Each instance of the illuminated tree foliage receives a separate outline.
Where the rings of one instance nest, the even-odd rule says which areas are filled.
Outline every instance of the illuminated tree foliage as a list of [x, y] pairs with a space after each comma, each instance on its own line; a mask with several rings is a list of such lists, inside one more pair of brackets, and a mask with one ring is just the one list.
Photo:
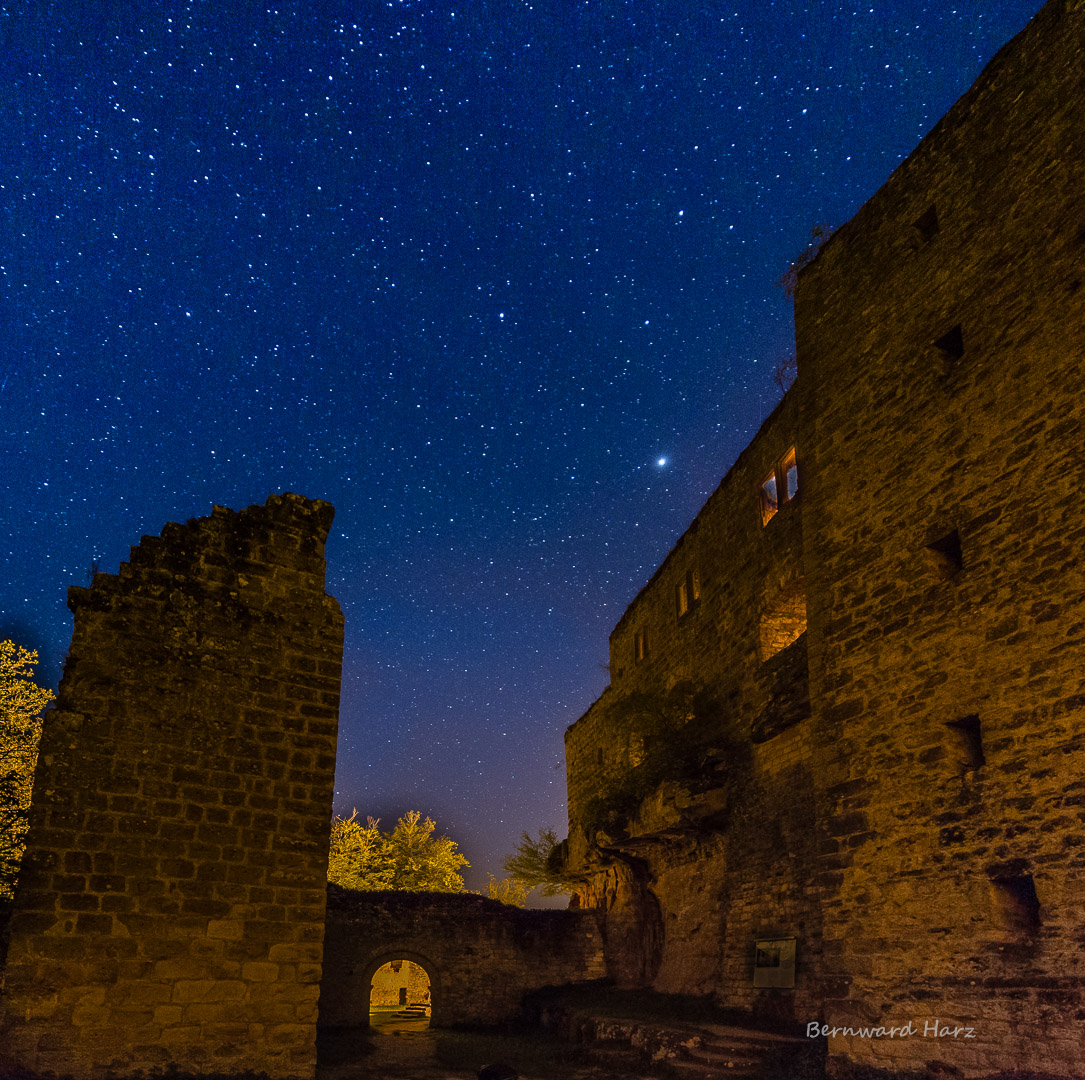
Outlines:
[[487, 896], [491, 899], [510, 906], [525, 907], [528, 894], [532, 887], [518, 881], [510, 876], [499, 880], [492, 874], [488, 874]]
[[28, 814], [42, 723], [41, 712], [54, 697], [53, 692], [34, 685], [33, 676], [38, 654], [7, 640], [0, 642], [0, 903], [11, 901], [24, 848]]
[[337, 817], [333, 820], [328, 875], [329, 881], [345, 888], [361, 891], [395, 890], [406, 891], [466, 892], [461, 870], [471, 864], [457, 850], [457, 843], [446, 837], [434, 836], [435, 822], [429, 818], [422, 819], [420, 812], [410, 811], [400, 819], [391, 833], [381, 833], [378, 819], [368, 818], [365, 826], [359, 822], [355, 810], [349, 818]]
[[579, 879], [567, 875], [564, 870], [563, 848], [553, 829], [541, 829], [536, 840], [525, 831], [515, 853], [505, 858], [503, 868], [513, 882], [517, 883], [527, 891], [539, 886], [543, 895], [549, 897], [571, 892]]

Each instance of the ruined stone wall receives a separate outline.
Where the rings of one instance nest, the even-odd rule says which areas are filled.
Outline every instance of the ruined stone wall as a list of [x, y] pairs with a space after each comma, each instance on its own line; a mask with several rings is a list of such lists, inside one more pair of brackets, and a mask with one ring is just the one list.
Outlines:
[[[805, 694], [805, 660], [788, 666], [782, 654], [766, 665], [760, 657], [761, 614], [787, 586], [802, 578], [802, 495], [784, 505], [767, 526], [763, 526], [758, 497], [759, 485], [790, 447], [795, 447], [803, 400], [796, 386], [765, 424], [616, 626], [610, 637], [610, 685], [598, 702], [566, 733], [568, 797], [572, 827], [579, 825], [585, 803], [631, 758], [630, 733], [626, 724], [612, 718], [612, 706], [630, 693], [658, 694], [685, 680], [706, 685], [720, 706], [718, 733], [761, 739], [803, 717]], [[700, 596], [685, 615], [678, 615], [677, 591], [691, 573], [696, 575]], [[637, 635], [644, 635], [646, 653], [637, 659]]]
[[216, 507], [211, 517], [165, 528], [160, 538], [145, 537], [116, 576], [98, 573], [91, 587], [69, 590], [75, 632], [57, 703], [42, 738], [25, 860], [14, 906], [3, 994], [0, 1063], [85, 1078], [175, 1067], [194, 1073], [265, 1071], [273, 1077], [308, 1077], [314, 1073], [316, 1010], [321, 967], [329, 820], [333, 788], [343, 624], [337, 603], [324, 593], [324, 543], [334, 513], [330, 505], [287, 494], [239, 513]]
[[359, 893], [330, 886], [320, 1007], [320, 1025], [330, 1027], [368, 1024], [372, 976], [383, 964], [403, 958], [421, 966], [430, 979], [433, 1023], [440, 1026], [461, 1023], [491, 1024], [516, 1018], [525, 994], [533, 990], [595, 980], [605, 975], [600, 932], [594, 912], [518, 909], [477, 895], [426, 893]]
[[[785, 596], [803, 595], [803, 472], [798, 493], [765, 522], [758, 488], [793, 447], [803, 468], [802, 424], [807, 399], [797, 383], [744, 452], [656, 574], [631, 605], [611, 636], [611, 687], [566, 734], [571, 868], [589, 873], [578, 902], [604, 912], [609, 975], [624, 985], [649, 985], [666, 992], [716, 995], [723, 1004], [789, 1017], [816, 1007], [815, 959], [821, 947], [818, 907], [805, 883], [815, 871], [815, 786], [809, 770], [809, 699], [805, 637], [765, 659], [765, 629]], [[636, 757], [637, 744], [620, 703], [628, 694], [658, 695], [686, 680], [704, 685], [714, 715], [697, 737], [706, 739], [707, 761], [693, 774], [663, 784], [621, 830], [595, 833], [591, 804]], [[759, 936], [798, 936], [801, 960], [796, 990], [785, 994], [753, 987], [754, 941]], [[687, 614], [679, 616], [678, 591], [692, 571], [698, 577], [699, 599]], [[638, 657], [637, 635], [646, 634], [647, 653]]]
[[1085, 978], [1082, 822], [1085, 818], [1085, 578], [1081, 464], [1085, 402], [1085, 233], [1080, 206], [1085, 184], [1085, 17], [1081, 4], [1052, 2], [990, 65], [978, 82], [801, 277], [795, 309], [800, 378], [813, 384], [816, 424], [807, 449], [805, 528], [810, 610], [809, 653], [818, 751], [815, 770], [825, 811], [820, 877], [826, 932], [826, 1019], [839, 1023], [972, 1026], [975, 1036], [830, 1040], [832, 1054], [901, 1069], [937, 1059], [976, 1075], [1010, 1068], [1064, 1075], [1085, 1074], [1081, 1011]]
[[[912, 1036], [835, 1036], [829, 1040], [834, 1068], [846, 1060], [890, 1069], [921, 1069], [937, 1061], [965, 1076], [1015, 1071], [1085, 1076], [1085, 632], [1081, 447], [1085, 435], [1085, 3], [1052, 0], [800, 277], [796, 303], [799, 381], [612, 635], [612, 687], [568, 733], [571, 865], [593, 874], [581, 894], [633, 927], [657, 904], [650, 978], [659, 989], [701, 992], [716, 979], [718, 1000], [839, 1026], [906, 1029]], [[647, 799], [618, 836], [584, 836], [584, 811], [622, 760], [625, 733], [610, 719], [626, 688], [658, 690], [681, 678], [705, 679], [719, 691], [742, 739], [724, 744], [735, 765], [710, 760], [719, 788], [675, 785]], [[774, 552], [778, 527], [797, 531], [781, 554], [800, 556], [808, 632], [770, 660], [755, 657], [755, 623], [767, 611], [798, 611]], [[759, 532], [752, 489], [790, 441], [799, 448], [801, 548], [793, 513], [786, 507]], [[752, 942], [757, 935], [798, 937], [797, 988], [763, 995], [751, 990]], [[702, 617], [687, 631], [666, 613], [689, 564], [702, 569]], [[749, 517], [737, 495], [728, 504], [735, 471], [748, 467]], [[757, 590], [776, 572], [776, 603]], [[764, 682], [777, 669], [782, 689], [774, 698]], [[763, 724], [765, 701], [784, 722]]]

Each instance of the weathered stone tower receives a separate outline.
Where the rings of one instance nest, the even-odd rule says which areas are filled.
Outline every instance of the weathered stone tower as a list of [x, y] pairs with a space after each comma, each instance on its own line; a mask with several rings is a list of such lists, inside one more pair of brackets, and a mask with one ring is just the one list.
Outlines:
[[[664, 990], [714, 994], [723, 1005], [829, 1027], [829, 1061], [907, 1070], [942, 1067], [970, 1077], [1006, 1073], [1085, 1076], [1085, 855], [1081, 836], [1085, 816], [1085, 529], [1081, 461], [1085, 430], [1085, 3], [1050, 0], [874, 196], [799, 276], [796, 298], [797, 381], [611, 634], [611, 688], [567, 733], [571, 865], [591, 875], [581, 900], [608, 913], [611, 973]], [[645, 724], [647, 700], [672, 728]], [[694, 686], [707, 706], [680, 692]]]
[[315, 1030], [322, 952], [343, 632], [340, 608], [324, 591], [324, 545], [334, 512], [330, 505], [286, 493], [238, 513], [217, 507], [209, 518], [166, 527], [160, 538], [145, 537], [117, 576], [98, 573], [91, 587], [69, 590], [75, 633], [56, 708], [45, 725], [35, 783], [27, 850], [15, 901], [2, 1004], [0, 1064], [85, 1078], [175, 1067], [191, 1073], [263, 1071], [276, 1078], [309, 1078], [315, 1069]]

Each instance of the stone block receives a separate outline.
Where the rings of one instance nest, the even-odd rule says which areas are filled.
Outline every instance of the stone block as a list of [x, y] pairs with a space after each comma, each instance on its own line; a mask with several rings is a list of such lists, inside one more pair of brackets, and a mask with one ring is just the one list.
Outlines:
[[[277, 981], [281, 975], [286, 976], [294, 974], [293, 970], [275, 963], [263, 962], [249, 962], [242, 965], [241, 972], [241, 977], [245, 982], [262, 983], [268, 983]], [[286, 981], [294, 982], [293, 978]]]

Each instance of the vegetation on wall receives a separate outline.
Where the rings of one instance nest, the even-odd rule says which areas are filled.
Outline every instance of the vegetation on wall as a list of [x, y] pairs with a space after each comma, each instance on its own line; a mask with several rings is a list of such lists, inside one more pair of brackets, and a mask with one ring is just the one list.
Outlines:
[[392, 832], [384, 834], [379, 827], [379, 819], [367, 818], [365, 825], [358, 821], [356, 809], [348, 819], [337, 815], [332, 824], [328, 872], [328, 881], [346, 888], [361, 891], [411, 891], [466, 892], [461, 870], [470, 865], [465, 857], [458, 853], [456, 842], [445, 836], [434, 836], [435, 822], [414, 809], [400, 818]]
[[777, 284], [784, 292], [788, 299], [793, 300], [799, 276], [802, 270], [815, 259], [824, 245], [831, 237], [835, 231], [835, 227], [825, 224], [817, 224], [812, 227], [810, 243], [802, 252], [793, 259], [785, 273], [778, 279]]
[[590, 837], [599, 830], [612, 831], [624, 828], [644, 801], [665, 781], [701, 782], [705, 778], [709, 735], [717, 748], [723, 745], [718, 731], [719, 708], [701, 685], [683, 681], [663, 693], [632, 692], [610, 706], [608, 721], [614, 738], [606, 758], [606, 766], [595, 793], [583, 806], [580, 821]]
[[41, 711], [55, 697], [51, 691], [37, 686], [33, 681], [34, 668], [38, 660], [38, 654], [8, 640], [0, 642], [0, 904], [11, 901], [24, 848], [29, 807], [42, 725]]

